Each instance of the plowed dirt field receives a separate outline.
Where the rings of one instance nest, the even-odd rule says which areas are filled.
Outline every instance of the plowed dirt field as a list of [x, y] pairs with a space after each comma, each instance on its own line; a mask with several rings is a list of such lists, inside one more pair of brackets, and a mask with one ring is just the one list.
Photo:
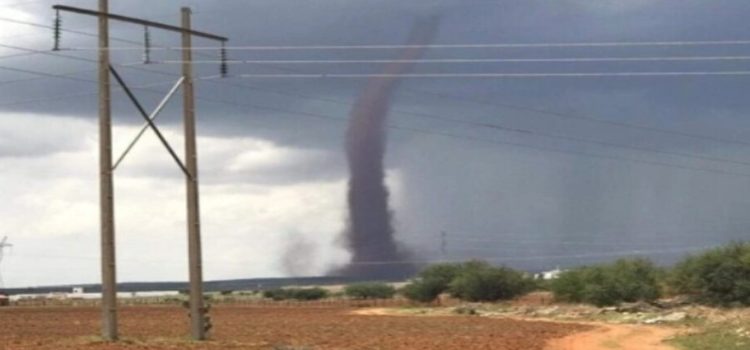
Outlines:
[[350, 308], [336, 307], [257, 307], [224, 305], [215, 307], [211, 312], [215, 330], [208, 342], [194, 343], [187, 341], [188, 324], [185, 310], [178, 307], [157, 306], [139, 307], [122, 307], [120, 313], [120, 330], [123, 341], [116, 343], [103, 343], [98, 340], [100, 312], [98, 308], [70, 307], [0, 308], [0, 349], [274, 349], [278, 350], [349, 349], [420, 350], [461, 349], [524, 350], [543, 350], [548, 340], [586, 330], [586, 326], [489, 318], [470, 316], [428, 317], [412, 316], [371, 316], [354, 314]]

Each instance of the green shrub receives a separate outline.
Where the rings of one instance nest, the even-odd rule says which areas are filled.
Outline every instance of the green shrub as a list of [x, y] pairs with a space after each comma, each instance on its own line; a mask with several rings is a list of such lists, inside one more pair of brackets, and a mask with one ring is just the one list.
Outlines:
[[264, 298], [272, 299], [277, 301], [281, 300], [285, 300], [289, 298], [288, 293], [285, 289], [279, 288], [276, 289], [264, 290], [262, 294]]
[[438, 296], [444, 292], [448, 291], [450, 284], [461, 272], [464, 268], [465, 264], [455, 263], [443, 263], [430, 266], [419, 273], [416, 279], [402, 289], [402, 294], [407, 298], [413, 301], [428, 303], [434, 301]]
[[528, 292], [533, 283], [521, 273], [515, 270], [505, 267], [493, 267], [487, 264], [473, 263], [469, 265], [465, 265], [463, 271], [450, 283], [450, 291], [452, 295], [460, 299], [473, 302], [507, 300]]
[[471, 261], [473, 262], [459, 263], [444, 263], [432, 265], [428, 267], [419, 273], [418, 277], [423, 280], [431, 280], [436, 285], [441, 285], [445, 291], [448, 288], [451, 282], [468, 266], [479, 263], [479, 262]]
[[403, 288], [402, 293], [408, 299], [419, 302], [432, 302], [442, 293], [447, 292], [459, 299], [470, 301], [493, 301], [511, 298], [531, 290], [534, 284], [532, 280], [527, 278], [521, 273], [511, 269], [502, 267], [498, 268], [482, 261], [469, 261], [464, 263], [449, 263], [430, 266], [420, 273], [415, 280]]
[[263, 291], [263, 297], [272, 299], [276, 301], [287, 300], [297, 300], [306, 301], [317, 300], [325, 298], [329, 295], [328, 291], [324, 289], [315, 287], [317, 288], [285, 288], [287, 289], [280, 288]]
[[393, 286], [383, 283], [359, 283], [346, 286], [344, 290], [344, 294], [349, 297], [356, 299], [390, 299], [396, 294], [396, 290]]
[[578, 268], [563, 272], [559, 277], [551, 282], [550, 287], [556, 298], [562, 301], [590, 303], [599, 306], [613, 305], [623, 302], [648, 301], [656, 299], [662, 294], [659, 284], [660, 271], [650, 261], [642, 259], [621, 259], [611, 264], [583, 267]]
[[326, 289], [316, 287], [316, 288], [292, 289], [292, 294], [291, 298], [297, 300], [302, 300], [307, 301], [324, 299], [324, 298], [328, 297], [329, 293]]
[[432, 279], [420, 279], [414, 281], [403, 287], [401, 292], [407, 299], [423, 303], [428, 303], [433, 301], [442, 293], [447, 289], [447, 285], [438, 280]]
[[733, 243], [727, 246], [711, 250], [697, 256], [688, 257], [677, 265], [673, 270], [669, 280], [669, 285], [674, 292], [691, 296], [699, 302], [707, 304], [728, 306], [734, 304], [750, 306], [750, 243]]

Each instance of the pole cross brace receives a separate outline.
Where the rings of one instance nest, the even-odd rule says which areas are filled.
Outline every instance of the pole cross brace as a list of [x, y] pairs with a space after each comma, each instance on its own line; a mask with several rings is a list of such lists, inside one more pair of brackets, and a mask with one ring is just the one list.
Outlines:
[[169, 153], [176, 163], [187, 177], [192, 179], [193, 177], [184, 164], [155, 124], [154, 120], [163, 108], [170, 97], [184, 81], [184, 77], [179, 80], [172, 89], [157, 107], [151, 115], [148, 114], [116, 70], [110, 64], [109, 69], [113, 76], [121, 86], [131, 101], [145, 120], [146, 124], [127, 148], [126, 150], [113, 167], [113, 171], [119, 165], [127, 154], [133, 147], [140, 138], [147, 127], [151, 128]]

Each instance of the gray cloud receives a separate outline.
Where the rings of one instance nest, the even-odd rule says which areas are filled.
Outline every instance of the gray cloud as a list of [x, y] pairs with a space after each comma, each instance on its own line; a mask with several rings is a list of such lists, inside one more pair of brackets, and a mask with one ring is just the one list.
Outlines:
[[[492, 143], [507, 142], [556, 149], [750, 174], [746, 166], [621, 149], [477, 127], [414, 116], [418, 113], [660, 150], [748, 161], [745, 146], [618, 127], [498, 106], [511, 104], [738, 141], [749, 139], [750, 123], [745, 116], [750, 100], [745, 97], [745, 77], [647, 78], [512, 80], [408, 80], [398, 92], [391, 117], [392, 123], [428, 133], [389, 129], [387, 166], [399, 182], [395, 215], [401, 240], [414, 245], [437, 236], [441, 231], [484, 239], [502, 237], [497, 245], [484, 245], [488, 253], [461, 251], [479, 247], [469, 241], [454, 246], [453, 257], [524, 255], [575, 255], [592, 249], [567, 243], [581, 240], [602, 243], [601, 252], [630, 250], [635, 243], [660, 241], [668, 245], [715, 243], [742, 237], [749, 225], [741, 214], [747, 210], [745, 178], [661, 166], [541, 151]], [[229, 35], [232, 45], [371, 44], [402, 43], [415, 16], [440, 13], [444, 21], [436, 43], [716, 40], [746, 39], [745, 17], [750, 5], [741, 0], [597, 1], [456, 1], [335, 0], [317, 1], [148, 1], [115, 2], [113, 11], [176, 22], [178, 4], [195, 6], [195, 28]], [[212, 185], [245, 184], [289, 185], [346, 178], [342, 146], [348, 111], [363, 85], [362, 81], [306, 80], [227, 80], [198, 82], [199, 133], [209, 138], [258, 138], [292, 152], [291, 161], [226, 172], [235, 156], [255, 150], [251, 147], [201, 158], [205, 182]], [[1, 83], [30, 76], [0, 69], [0, 110], [12, 115], [30, 113], [92, 119], [97, 114], [94, 84], [47, 78], [21, 83]], [[430, 50], [428, 58], [748, 55], [745, 46], [704, 47], [457, 50]], [[668, 63], [423, 65], [418, 72], [525, 72], [746, 70], [747, 62]], [[0, 133], [0, 155], [22, 157], [81, 147], [80, 140], [25, 139], [26, 127], [21, 124], [10, 137]], [[90, 70], [75, 77], [95, 80], [93, 63], [39, 55], [2, 60], [0, 65], [51, 72]], [[390, 58], [396, 52], [368, 51], [257, 53], [231, 51], [231, 58]], [[146, 66], [152, 73], [121, 67], [126, 79], [134, 85], [164, 82], [152, 89], [165, 92], [179, 70], [173, 66]], [[153, 163], [139, 163], [123, 170], [133, 177], [178, 177], [166, 156]], [[119, 91], [114, 109], [118, 125], [138, 126], [141, 121]], [[37, 28], [40, 34], [23, 40], [0, 39], [0, 43], [43, 49], [51, 47], [49, 31]], [[377, 72], [380, 66], [280, 67], [335, 72]], [[177, 98], [157, 123], [179, 131], [181, 117]], [[593, 261], [569, 258], [510, 263], [533, 267]], [[93, 31], [94, 21], [66, 14], [65, 27]], [[94, 46], [94, 39], [65, 33], [64, 46]], [[113, 26], [114, 36], [140, 40], [140, 28]], [[231, 66], [231, 73], [281, 72], [273, 67]], [[45, 6], [30, 6], [38, 22], [50, 23], [51, 11]], [[70, 94], [90, 94], [52, 101], [10, 105], [19, 100], [57, 97]], [[159, 93], [137, 90], [145, 105], [153, 107], [161, 97]], [[141, 52], [116, 53], [118, 63], [138, 62]], [[511, 234], [547, 244], [522, 246], [508, 241]], [[159, 44], [177, 45], [177, 37], [156, 33], [154, 38]], [[199, 66], [198, 75], [216, 75], [217, 66]], [[93, 60], [94, 53], [69, 51], [61, 54]], [[437, 244], [421, 255], [438, 258]], [[160, 51], [157, 57], [177, 57]], [[4, 48], [0, 55], [18, 53]]]

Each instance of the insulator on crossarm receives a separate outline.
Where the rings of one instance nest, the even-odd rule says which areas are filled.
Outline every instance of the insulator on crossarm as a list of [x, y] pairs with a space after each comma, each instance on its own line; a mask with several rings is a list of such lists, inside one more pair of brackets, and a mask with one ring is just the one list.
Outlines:
[[148, 26], [144, 26], [144, 49], [143, 60], [144, 64], [148, 64], [151, 63], [151, 41], [150, 34]]
[[54, 42], [53, 51], [59, 51], [60, 49], [61, 33], [61, 28], [62, 22], [61, 15], [59, 10], [56, 10], [53, 28], [53, 36]]
[[221, 45], [220, 58], [221, 62], [220, 67], [220, 71], [221, 77], [225, 77], [229, 74], [228, 73], [227, 54], [226, 45], [223, 41]]

